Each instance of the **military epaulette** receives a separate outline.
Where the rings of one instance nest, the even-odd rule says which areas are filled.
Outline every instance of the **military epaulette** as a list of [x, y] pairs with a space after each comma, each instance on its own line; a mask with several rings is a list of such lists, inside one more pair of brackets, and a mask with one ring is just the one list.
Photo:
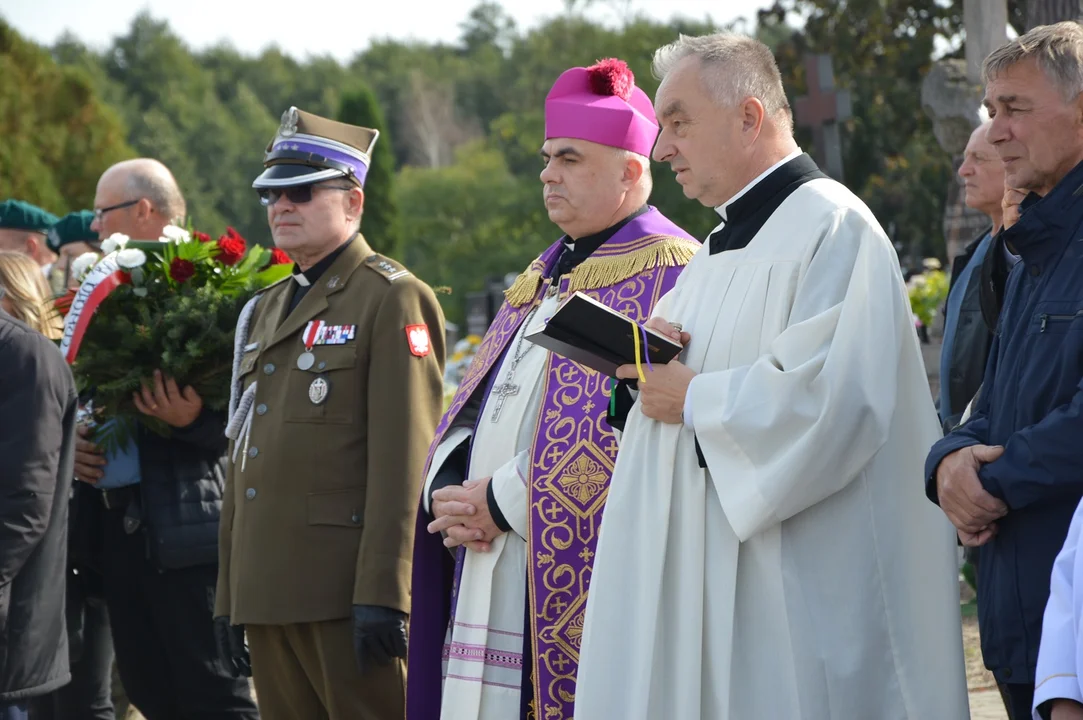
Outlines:
[[379, 254], [374, 254], [365, 260], [365, 265], [370, 269], [382, 276], [389, 282], [393, 282], [412, 275], [409, 271], [394, 261]]

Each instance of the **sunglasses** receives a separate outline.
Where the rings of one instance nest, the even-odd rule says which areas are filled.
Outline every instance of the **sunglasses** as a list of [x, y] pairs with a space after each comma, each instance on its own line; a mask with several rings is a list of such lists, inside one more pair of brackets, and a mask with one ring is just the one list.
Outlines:
[[328, 190], [349, 191], [353, 187], [345, 186], [315, 185], [311, 184], [284, 188], [262, 188], [256, 189], [262, 206], [273, 206], [283, 195], [291, 204], [304, 204], [311, 201], [315, 190]]

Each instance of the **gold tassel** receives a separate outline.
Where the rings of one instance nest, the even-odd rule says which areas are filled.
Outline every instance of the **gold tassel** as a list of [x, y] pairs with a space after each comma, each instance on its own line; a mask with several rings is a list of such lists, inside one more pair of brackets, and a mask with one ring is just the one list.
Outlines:
[[625, 253], [606, 256], [593, 256], [584, 261], [570, 274], [568, 291], [572, 293], [585, 290], [591, 290], [612, 286], [648, 270], [660, 267], [673, 267], [686, 265], [701, 246], [697, 243], [680, 238], [669, 236], [659, 236], [659, 240], [639, 249]]
[[504, 291], [506, 301], [514, 307], [520, 307], [533, 300], [536, 296], [542, 280], [542, 270], [533, 263], [528, 270], [520, 274], [510, 288]]

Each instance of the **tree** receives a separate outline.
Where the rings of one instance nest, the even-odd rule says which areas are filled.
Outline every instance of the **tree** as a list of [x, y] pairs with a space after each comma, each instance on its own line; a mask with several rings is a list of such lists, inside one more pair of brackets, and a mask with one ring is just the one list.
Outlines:
[[92, 206], [98, 178], [109, 165], [132, 156], [133, 152], [124, 141], [124, 127], [120, 119], [96, 94], [91, 77], [80, 68], [59, 66], [44, 50], [26, 40], [0, 19], [0, 123], [0, 197], [14, 197], [36, 204], [58, 214]]
[[381, 134], [375, 145], [365, 183], [365, 205], [362, 228], [366, 239], [376, 251], [395, 257], [399, 251], [401, 235], [401, 224], [394, 187], [394, 156], [386, 122], [378, 102], [372, 90], [366, 86], [360, 86], [342, 95], [337, 119], [342, 122], [378, 130]]
[[[955, 38], [961, 29], [961, 1], [957, 7], [931, 0], [782, 0], [760, 16], [762, 28], [770, 30], [784, 84], [792, 106], [797, 96], [808, 92], [802, 59], [806, 52], [831, 54], [837, 85], [851, 90], [854, 117], [843, 125], [843, 160], [846, 184], [867, 203], [884, 228], [894, 228], [894, 240], [903, 246], [905, 254], [945, 256], [942, 222], [948, 184], [953, 182], [951, 160], [935, 141], [929, 120], [920, 108], [920, 84], [931, 66], [936, 38]], [[790, 12], [806, 17], [805, 26], [784, 39], [776, 27]], [[799, 128], [796, 137], [803, 148], [811, 149], [811, 130]]]

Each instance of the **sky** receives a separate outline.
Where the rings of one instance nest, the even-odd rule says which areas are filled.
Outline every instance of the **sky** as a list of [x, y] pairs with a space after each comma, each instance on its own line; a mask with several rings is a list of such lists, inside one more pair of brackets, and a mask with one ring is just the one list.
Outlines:
[[[155, 19], [165, 20], [195, 50], [226, 40], [243, 53], [254, 54], [273, 43], [298, 59], [329, 54], [344, 62], [366, 48], [373, 39], [386, 39], [454, 42], [460, 36], [459, 26], [478, 0], [267, 0], [0, 0], [0, 15], [22, 35], [48, 46], [69, 30], [87, 44], [99, 50], [127, 30], [134, 15], [147, 9]], [[756, 10], [773, 5], [772, 0], [596, 0], [586, 14], [591, 18], [613, 24], [621, 22], [623, 6], [654, 19], [667, 20], [676, 15], [701, 20], [709, 17], [720, 25], [744, 16], [753, 24]], [[560, 0], [500, 0], [522, 30], [564, 11]]]

